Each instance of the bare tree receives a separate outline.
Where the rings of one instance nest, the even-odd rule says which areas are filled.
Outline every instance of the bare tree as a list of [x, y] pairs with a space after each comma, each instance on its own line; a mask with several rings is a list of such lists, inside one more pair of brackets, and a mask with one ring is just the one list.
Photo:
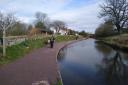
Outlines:
[[11, 28], [6, 30], [6, 34], [7, 36], [10, 35], [14, 36], [21, 35], [25, 35], [27, 32], [27, 27], [28, 27], [26, 23], [21, 22], [17, 22], [16, 24], [11, 27]]
[[12, 15], [14, 14], [8, 13], [9, 14], [4, 14], [0, 12], [0, 29], [2, 30], [3, 34], [3, 56], [6, 56], [6, 44], [5, 40], [6, 36], [6, 30], [11, 27], [16, 23], [16, 18]]
[[66, 24], [62, 21], [57, 20], [53, 22], [52, 25], [55, 29], [57, 34], [58, 32], [59, 34], [60, 29], [65, 29], [66, 28]]
[[125, 25], [125, 26], [128, 30], [128, 20]]
[[46, 13], [38, 12], [35, 14], [35, 16], [37, 20], [37, 22], [43, 22], [44, 23], [47, 19], [48, 18]]
[[45, 27], [49, 29], [50, 29], [51, 25], [51, 21], [49, 17], [48, 16], [44, 23]]
[[36, 20], [36, 24], [41, 23], [42, 23], [41, 26], [42, 24], [45, 28], [49, 28], [50, 26], [50, 20], [46, 13], [38, 12], [35, 14]]
[[125, 25], [127, 21], [128, 23], [128, 0], [105, 0], [105, 3], [100, 6], [102, 10], [100, 14], [100, 17], [105, 17], [113, 22], [113, 23], [116, 27], [118, 32], [120, 32], [120, 31]]

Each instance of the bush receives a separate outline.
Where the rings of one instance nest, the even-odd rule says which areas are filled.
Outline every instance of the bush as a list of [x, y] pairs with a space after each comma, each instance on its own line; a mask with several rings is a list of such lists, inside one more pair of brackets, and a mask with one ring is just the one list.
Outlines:
[[75, 38], [75, 36], [71, 35], [70, 36], [68, 35], [62, 36], [64, 35], [59, 35], [55, 37], [55, 41], [58, 42], [67, 41], [76, 39]]
[[88, 35], [85, 31], [81, 31], [80, 33], [79, 31], [79, 35], [84, 36], [82, 37], [86, 37]]
[[111, 21], [109, 21], [105, 22], [104, 24], [102, 24], [96, 29], [95, 34], [96, 37], [105, 37], [110, 36], [115, 34], [114, 29], [114, 27]]

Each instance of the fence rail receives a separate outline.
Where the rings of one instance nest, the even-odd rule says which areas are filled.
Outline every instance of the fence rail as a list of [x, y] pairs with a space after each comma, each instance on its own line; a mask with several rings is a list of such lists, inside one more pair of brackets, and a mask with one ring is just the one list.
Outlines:
[[[12, 36], [6, 37], [5, 43], [6, 41], [6, 46], [10, 46], [14, 45], [19, 44], [28, 39], [35, 39], [33, 40], [39, 39], [43, 39], [45, 37], [49, 37], [50, 35], [45, 36], [43, 35], [38, 35], [30, 36], [24, 35], [26, 36]], [[0, 45], [2, 48], [2, 39], [0, 39]]]

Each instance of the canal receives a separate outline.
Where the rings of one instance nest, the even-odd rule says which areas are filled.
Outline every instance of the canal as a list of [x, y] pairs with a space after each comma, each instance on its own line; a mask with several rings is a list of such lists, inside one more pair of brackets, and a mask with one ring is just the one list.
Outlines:
[[80, 41], [76, 43], [72, 44], [71, 44], [60, 50], [58, 57], [58, 62], [60, 71], [62, 78], [63, 84], [66, 85], [128, 85], [128, 53], [123, 52], [117, 49], [116, 50], [108, 46], [101, 42], [97, 41], [93, 39], [88, 39], [86, 40]]

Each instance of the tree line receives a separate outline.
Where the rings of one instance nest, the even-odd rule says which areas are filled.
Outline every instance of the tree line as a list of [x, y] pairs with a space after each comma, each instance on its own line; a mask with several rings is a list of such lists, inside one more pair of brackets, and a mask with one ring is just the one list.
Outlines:
[[4, 13], [0, 12], [0, 35], [2, 38], [3, 34], [3, 31], [6, 30], [6, 35], [8, 36], [12, 35], [10, 36], [21, 35], [25, 35], [33, 28], [37, 28], [41, 30], [46, 30], [51, 32], [50, 27], [53, 27], [55, 29], [56, 33], [59, 33], [60, 31], [60, 29], [67, 29], [67, 26], [65, 22], [60, 20], [56, 20], [52, 21], [50, 19], [46, 13], [39, 12], [35, 13], [35, 16], [36, 20], [32, 22], [34, 23], [32, 24], [27, 24], [22, 21], [19, 21], [17, 17], [15, 17], [15, 15], [11, 13]]
[[56, 32], [59, 32], [61, 28], [62, 29], [66, 29], [66, 25], [65, 22], [58, 20], [53, 21], [51, 22], [47, 15], [47, 14], [39, 12], [38, 11], [35, 15], [36, 20], [35, 20], [33, 25], [29, 25], [23, 22], [19, 21], [19, 19], [12, 13], [4, 13], [0, 12], [0, 41], [3, 45], [3, 56], [6, 56], [6, 37], [9, 36], [16, 36], [23, 35], [27, 35], [28, 32], [34, 27], [38, 30], [52, 31], [50, 29], [50, 27], [54, 27], [56, 30]]
[[105, 0], [105, 1], [101, 6], [100, 4], [101, 11], [99, 16], [100, 18], [104, 18], [105, 22], [98, 27], [95, 32], [96, 36], [105, 37], [105, 36], [109, 36], [115, 34], [119, 33], [117, 34], [119, 34], [123, 32], [128, 32], [128, 0]]

